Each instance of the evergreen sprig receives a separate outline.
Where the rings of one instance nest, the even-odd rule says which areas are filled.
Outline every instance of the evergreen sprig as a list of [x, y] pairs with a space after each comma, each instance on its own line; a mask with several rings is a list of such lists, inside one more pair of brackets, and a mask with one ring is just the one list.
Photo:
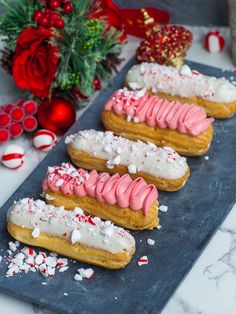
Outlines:
[[[118, 56], [121, 51], [123, 45], [118, 40], [121, 34], [111, 27], [107, 31], [107, 26], [104, 20], [94, 19], [89, 17], [92, 9], [98, 4], [92, 0], [76, 0], [71, 2], [73, 3], [73, 10], [72, 14], [64, 14], [62, 10], [58, 13], [64, 18], [65, 26], [62, 30], [52, 29], [55, 35], [50, 42], [57, 47], [60, 60], [57, 73], [53, 85], [54, 93], [73, 95], [72, 88], [75, 85], [81, 93], [86, 96], [90, 96], [93, 92], [93, 81], [95, 77], [105, 81], [119, 62]], [[4, 4], [7, 10], [6, 14], [0, 18], [0, 34], [5, 42], [6, 48], [14, 53], [17, 38], [22, 31], [28, 27], [38, 27], [33, 20], [34, 11], [43, 9], [43, 2], [39, 0], [19, 0], [15, 3], [10, 0], [0, 0], [0, 3]]]

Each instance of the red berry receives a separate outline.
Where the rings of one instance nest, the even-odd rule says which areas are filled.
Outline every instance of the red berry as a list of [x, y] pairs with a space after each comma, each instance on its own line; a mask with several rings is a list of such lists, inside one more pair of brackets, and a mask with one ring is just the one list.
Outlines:
[[0, 144], [6, 143], [10, 138], [10, 134], [9, 130], [5, 129], [0, 129]]
[[68, 2], [64, 4], [63, 7], [64, 12], [68, 14], [72, 13], [73, 9], [72, 4]]
[[45, 16], [43, 16], [39, 21], [39, 25], [43, 27], [45, 27], [49, 26], [49, 19]]
[[31, 116], [27, 116], [24, 120], [23, 122], [23, 126], [25, 131], [30, 132], [34, 131], [37, 127], [38, 123], [35, 117]]
[[17, 138], [21, 136], [23, 132], [23, 128], [21, 124], [18, 122], [14, 122], [10, 125], [9, 129], [10, 133], [13, 138]]
[[55, 27], [59, 29], [65, 28], [64, 27], [64, 20], [60, 18], [56, 20], [55, 21]]
[[25, 102], [23, 99], [19, 99], [16, 104], [16, 106], [21, 107], [22, 107]]
[[60, 15], [57, 13], [52, 13], [50, 16], [50, 20], [54, 21], [60, 18]]
[[100, 80], [96, 77], [95, 76], [93, 83], [93, 87], [95, 91], [102, 89], [101, 88], [101, 84]]
[[10, 112], [14, 106], [14, 105], [10, 103], [4, 106], [4, 110], [6, 113], [10, 113]]
[[43, 14], [41, 11], [37, 10], [37, 12], [36, 10], [33, 17], [34, 21], [38, 22], [36, 21], [38, 21], [42, 18]]
[[60, 1], [56, 0], [50, 0], [49, 5], [49, 6], [51, 9], [55, 9], [59, 8], [61, 4]]
[[9, 114], [4, 112], [2, 113], [0, 113], [0, 127], [7, 127], [10, 123], [11, 119]]
[[32, 115], [36, 114], [38, 108], [38, 104], [36, 102], [32, 101], [26, 101], [23, 106], [24, 109], [26, 114], [28, 115]]
[[12, 120], [18, 122], [22, 121], [25, 115], [25, 112], [23, 108], [19, 107], [14, 107], [11, 111], [10, 113]]

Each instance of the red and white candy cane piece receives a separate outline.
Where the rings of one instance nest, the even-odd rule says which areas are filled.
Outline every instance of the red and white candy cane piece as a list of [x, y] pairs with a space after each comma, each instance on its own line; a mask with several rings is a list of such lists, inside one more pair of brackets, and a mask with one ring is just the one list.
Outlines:
[[5, 150], [2, 157], [2, 164], [6, 167], [12, 169], [16, 169], [22, 166], [24, 162], [24, 156], [25, 158], [24, 151], [20, 146], [16, 145], [9, 145]]
[[138, 266], [147, 265], [148, 263], [148, 257], [147, 256], [143, 256], [141, 257], [140, 257], [137, 263], [138, 263]]
[[32, 248], [27, 247], [23, 247], [21, 250], [22, 253], [27, 257], [31, 256], [35, 257], [37, 255], [34, 249]]
[[36, 132], [33, 138], [33, 144], [35, 147], [36, 148], [42, 151], [47, 152], [53, 148], [56, 144], [57, 143], [57, 139], [56, 135], [52, 132], [48, 130], [44, 129], [43, 129]]
[[207, 33], [205, 37], [205, 47], [209, 53], [215, 53], [219, 52], [223, 49], [225, 44], [225, 40], [221, 33], [218, 31], [210, 31], [212, 32]]

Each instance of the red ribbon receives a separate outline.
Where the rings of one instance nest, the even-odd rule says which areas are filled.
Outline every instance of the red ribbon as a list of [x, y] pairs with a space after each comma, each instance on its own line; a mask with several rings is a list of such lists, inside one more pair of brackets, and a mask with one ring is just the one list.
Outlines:
[[122, 40], [125, 38], [127, 34], [133, 35], [141, 38], [145, 38], [147, 30], [148, 30], [156, 24], [163, 24], [169, 22], [169, 13], [161, 10], [150, 7], [146, 7], [137, 9], [121, 9], [111, 0], [98, 0], [100, 10], [92, 13], [92, 17], [97, 18], [106, 18], [108, 25], [112, 26], [121, 31], [123, 31], [123, 36], [119, 39]]

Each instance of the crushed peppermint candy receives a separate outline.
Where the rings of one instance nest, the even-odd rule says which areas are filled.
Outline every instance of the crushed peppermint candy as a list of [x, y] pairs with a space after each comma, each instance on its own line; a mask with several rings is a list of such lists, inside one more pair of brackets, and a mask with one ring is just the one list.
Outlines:
[[159, 210], [162, 212], [167, 212], [168, 208], [169, 207], [165, 205], [161, 205], [160, 207], [159, 205]]
[[37, 227], [35, 227], [32, 232], [32, 237], [34, 238], [38, 238], [40, 234], [40, 229]]
[[148, 238], [147, 240], [147, 244], [151, 246], [155, 245], [155, 240]]
[[17, 246], [15, 242], [12, 241], [8, 243], [9, 249], [13, 252], [15, 252], [17, 250]]
[[209, 156], [205, 156], [204, 158], [205, 160], [209, 160]]
[[68, 296], [68, 292], [67, 294], [65, 291], [64, 296]]
[[60, 187], [62, 184], [63, 186], [64, 180], [62, 179], [60, 179], [56, 181], [55, 185], [56, 187]]
[[77, 272], [80, 273], [78, 274], [84, 278], [89, 279], [93, 276], [94, 272], [95, 271], [91, 268], [83, 269], [85, 268], [79, 268], [78, 270], [77, 268]]
[[147, 265], [148, 263], [148, 257], [146, 256], [141, 256], [143, 257], [139, 258], [138, 263], [137, 261], [138, 265], [138, 266]]
[[128, 172], [131, 174], [136, 174], [137, 173], [137, 169], [135, 165], [134, 164], [130, 164], [129, 166], [128, 164]]
[[73, 245], [74, 244], [80, 240], [81, 238], [81, 234], [79, 230], [75, 229], [72, 231], [71, 237], [71, 241]]
[[139, 119], [136, 115], [133, 119], [133, 120], [135, 124], [139, 123]]
[[[15, 247], [12, 243], [16, 245], [17, 249], [10, 255], [5, 257], [8, 264], [8, 269], [6, 273], [6, 277], [10, 277], [15, 275], [19, 273], [37, 272], [41, 273], [42, 276], [47, 277], [55, 276], [57, 269], [59, 272], [63, 272], [69, 269], [68, 262], [68, 258], [58, 258], [56, 253], [50, 252], [48, 256], [47, 253], [43, 252], [36, 253], [34, 249], [26, 246], [21, 249], [19, 247], [19, 241], [16, 242], [9, 242], [8, 246], [9, 245], [14, 251]], [[0, 257], [0, 262], [2, 259]]]
[[74, 277], [74, 280], [78, 281], [82, 281], [83, 279], [83, 278], [80, 274], [76, 274]]

